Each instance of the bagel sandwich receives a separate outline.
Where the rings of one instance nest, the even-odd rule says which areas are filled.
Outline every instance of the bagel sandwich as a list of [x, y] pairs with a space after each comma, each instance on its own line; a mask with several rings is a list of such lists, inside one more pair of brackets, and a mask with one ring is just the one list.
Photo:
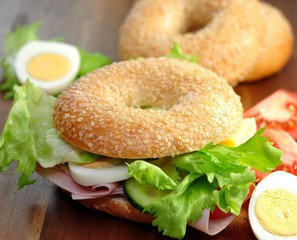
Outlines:
[[[240, 213], [241, 207], [249, 193], [250, 186], [256, 182], [255, 175], [251, 168], [265, 172], [270, 171], [280, 164], [281, 151], [275, 148], [262, 135], [263, 129], [255, 133], [253, 119], [242, 120], [242, 106], [239, 98], [225, 80], [199, 65], [176, 59], [158, 58], [150, 58], [114, 63], [88, 74], [75, 82], [57, 97], [50, 96], [28, 81], [22, 86], [16, 86], [14, 102], [0, 137], [0, 171], [6, 171], [13, 160], [18, 162], [17, 172], [21, 173], [18, 188], [34, 182], [30, 177], [34, 170], [70, 194], [72, 198], [89, 207], [120, 217], [139, 222], [151, 222], [165, 235], [175, 238], [183, 238], [188, 224], [210, 235], [216, 234], [225, 228]], [[218, 210], [225, 213], [223, 218], [217, 219], [212, 214]]]

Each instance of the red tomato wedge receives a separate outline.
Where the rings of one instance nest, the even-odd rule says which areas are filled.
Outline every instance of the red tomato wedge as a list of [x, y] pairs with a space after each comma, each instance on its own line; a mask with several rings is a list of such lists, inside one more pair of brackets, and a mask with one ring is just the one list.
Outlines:
[[213, 212], [211, 210], [209, 217], [210, 220], [215, 220], [227, 217], [232, 215], [232, 213], [225, 213], [216, 206]]
[[297, 93], [286, 91], [288, 90], [280, 89], [275, 92], [248, 110], [244, 112], [244, 117], [248, 118], [249, 117], [255, 117], [258, 129], [264, 127], [268, 127], [274, 129], [282, 129], [289, 133], [297, 141]]

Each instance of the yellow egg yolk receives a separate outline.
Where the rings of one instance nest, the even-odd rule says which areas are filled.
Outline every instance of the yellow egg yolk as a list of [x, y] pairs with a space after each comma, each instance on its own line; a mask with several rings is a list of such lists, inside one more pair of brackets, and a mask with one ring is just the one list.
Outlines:
[[57, 80], [65, 76], [70, 70], [70, 63], [68, 59], [64, 56], [59, 54], [51, 53], [46, 53], [44, 54], [40, 54], [35, 56], [31, 58], [27, 64], [27, 70], [30, 76], [37, 79], [44, 81], [50, 81]]
[[255, 208], [256, 215], [260, 223], [266, 230], [275, 235], [282, 236], [292, 236], [297, 235], [297, 195], [294, 194], [282, 188], [273, 189], [267, 190], [262, 194], [259, 197], [256, 203]]

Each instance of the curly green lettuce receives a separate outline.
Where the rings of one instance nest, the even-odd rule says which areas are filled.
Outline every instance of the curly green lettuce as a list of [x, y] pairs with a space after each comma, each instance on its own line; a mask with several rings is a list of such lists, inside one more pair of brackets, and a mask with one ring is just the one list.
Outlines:
[[181, 48], [177, 42], [174, 42], [172, 47], [169, 53], [165, 57], [169, 58], [173, 58], [185, 60], [189, 62], [196, 63], [200, 62], [199, 61], [199, 57], [198, 54], [192, 54], [194, 55], [184, 53]]
[[78, 73], [77, 78], [78, 78], [85, 75], [90, 72], [101, 67], [109, 64], [112, 62], [110, 58], [102, 54], [98, 53], [90, 53], [86, 51], [81, 48], [78, 48], [80, 54], [81, 62], [80, 68]]
[[14, 103], [8, 117], [0, 138], [0, 172], [7, 170], [13, 160], [18, 161], [17, 172], [21, 174], [17, 187], [21, 188], [35, 181], [29, 178], [35, 170], [37, 163], [46, 168], [67, 162], [86, 163], [96, 160], [98, 156], [79, 150], [68, 143], [59, 137], [52, 120], [53, 108], [56, 98], [45, 93], [33, 84], [27, 81], [24, 86], [19, 86], [15, 85], [14, 90], [15, 90]]
[[19, 84], [19, 81], [16, 75], [15, 68], [15, 58], [17, 53], [22, 46], [31, 41], [38, 40], [39, 38], [37, 34], [38, 29], [40, 28], [41, 24], [40, 22], [36, 22], [29, 26], [17, 26], [14, 32], [10, 32], [6, 34], [5, 39], [5, 43], [4, 47], [5, 51], [0, 63], [3, 71], [3, 76], [4, 82], [0, 86], [0, 90], [5, 92], [4, 98], [9, 99], [7, 98], [12, 98], [14, 94], [13, 87], [15, 84]]
[[156, 189], [161, 189], [172, 190], [170, 193], [159, 199], [154, 201], [145, 207], [144, 211], [155, 217], [152, 224], [157, 227], [165, 235], [176, 238], [181, 239], [185, 234], [187, 224], [196, 222], [202, 215], [202, 211], [207, 208], [213, 210], [217, 206], [225, 213], [229, 212], [235, 215], [239, 215], [241, 207], [249, 192], [250, 185], [255, 182], [255, 171], [249, 171], [250, 167], [266, 172], [270, 171], [281, 163], [281, 159], [282, 151], [274, 147], [266, 138], [262, 136], [264, 129], [257, 132], [251, 139], [237, 147], [231, 147], [209, 144], [198, 151], [180, 155], [173, 157], [172, 162], [172, 168], [179, 172], [181, 181], [170, 180], [170, 176], [160, 169], [156, 171], [157, 165], [140, 160], [139, 160], [128, 165], [129, 174], [135, 178], [141, 184], [148, 184]]

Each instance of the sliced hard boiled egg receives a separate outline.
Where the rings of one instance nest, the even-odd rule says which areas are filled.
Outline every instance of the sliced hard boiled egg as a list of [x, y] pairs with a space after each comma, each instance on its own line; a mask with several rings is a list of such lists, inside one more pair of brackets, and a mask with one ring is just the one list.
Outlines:
[[78, 50], [76, 47], [69, 44], [59, 42], [37, 41], [31, 41], [23, 46], [18, 52], [16, 56], [15, 66], [17, 77], [23, 85], [27, 79], [28, 79], [35, 84], [41, 87], [41, 89], [50, 94], [56, 94], [60, 92], [70, 84], [76, 77], [80, 67], [80, 55]]
[[256, 133], [257, 129], [255, 118], [244, 118], [241, 125], [237, 132], [234, 133], [230, 138], [225, 141], [220, 143], [220, 144], [233, 147], [238, 146], [242, 144], [248, 140]]
[[110, 183], [124, 180], [129, 178], [128, 169], [124, 159], [103, 157], [98, 160], [94, 162], [89, 164], [79, 165], [75, 163], [68, 163], [70, 173], [75, 182], [79, 183], [80, 185], [87, 186], [92, 186], [100, 184]]
[[295, 175], [282, 171], [277, 171], [270, 174], [261, 181], [256, 187], [251, 197], [248, 210], [249, 220], [253, 231], [258, 240], [297, 240], [297, 179]]

